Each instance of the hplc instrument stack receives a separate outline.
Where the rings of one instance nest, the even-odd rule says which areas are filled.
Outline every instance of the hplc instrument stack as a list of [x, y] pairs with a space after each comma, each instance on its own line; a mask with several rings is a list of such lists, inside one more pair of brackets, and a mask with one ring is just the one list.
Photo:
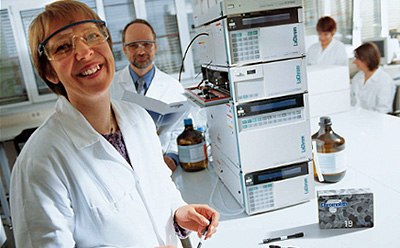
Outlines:
[[189, 88], [186, 93], [191, 99], [207, 109], [208, 129], [211, 142], [214, 167], [220, 179], [234, 197], [245, 209], [249, 215], [285, 207], [307, 201], [314, 195], [310, 126], [306, 71], [302, 0], [296, 0], [221, 0], [214, 3], [199, 0], [194, 3], [195, 30], [199, 37], [194, 48], [201, 56], [203, 80], [198, 87]]

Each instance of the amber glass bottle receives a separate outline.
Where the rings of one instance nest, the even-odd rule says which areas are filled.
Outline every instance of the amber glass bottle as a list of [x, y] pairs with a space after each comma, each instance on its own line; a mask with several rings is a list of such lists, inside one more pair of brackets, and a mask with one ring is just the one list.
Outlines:
[[[346, 172], [345, 142], [345, 139], [336, 133], [332, 129], [332, 123], [330, 117], [321, 117], [319, 122], [320, 128], [318, 132], [312, 135], [312, 140], [316, 142], [316, 154], [313, 156], [317, 156], [317, 160], [320, 166], [321, 172], [324, 178], [324, 182], [328, 182], [332, 183], [340, 181], [344, 176]], [[316, 176], [315, 172], [313, 176]]]
[[193, 126], [192, 119], [184, 119], [185, 130], [177, 137], [178, 151], [179, 158], [182, 168], [186, 171], [198, 171], [207, 168], [208, 164], [207, 151], [205, 139], [203, 133], [197, 130], [194, 130]]

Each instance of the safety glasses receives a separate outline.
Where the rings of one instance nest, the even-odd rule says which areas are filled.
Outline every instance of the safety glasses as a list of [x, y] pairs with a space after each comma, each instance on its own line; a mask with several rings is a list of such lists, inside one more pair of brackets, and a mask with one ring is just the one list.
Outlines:
[[152, 49], [156, 41], [152, 40], [140, 40], [138, 41], [131, 42], [127, 43], [124, 43], [124, 47], [125, 47], [132, 51], [139, 49], [141, 47], [143, 47], [143, 49], [148, 50]]
[[[80, 39], [83, 42], [90, 47], [102, 44], [109, 38], [106, 28], [105, 22], [101, 20], [85, 20], [83, 21], [75, 22], [65, 26], [61, 28], [54, 32], [38, 45], [38, 52], [41, 57], [44, 53], [50, 61], [60, 60], [69, 56], [74, 52], [76, 45], [76, 39]], [[82, 24], [82, 28], [78, 34], [75, 33], [68, 29]]]

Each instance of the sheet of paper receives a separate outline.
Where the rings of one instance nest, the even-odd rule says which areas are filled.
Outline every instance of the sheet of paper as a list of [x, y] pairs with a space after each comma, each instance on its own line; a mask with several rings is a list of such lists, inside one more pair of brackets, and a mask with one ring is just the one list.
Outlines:
[[129, 91], [125, 90], [122, 97], [122, 100], [138, 104], [147, 110], [156, 125], [158, 131], [161, 131], [165, 126], [170, 125], [178, 121], [182, 122], [184, 117], [189, 110], [191, 106], [189, 102], [187, 101], [176, 102], [168, 104], [153, 98], [148, 97]]

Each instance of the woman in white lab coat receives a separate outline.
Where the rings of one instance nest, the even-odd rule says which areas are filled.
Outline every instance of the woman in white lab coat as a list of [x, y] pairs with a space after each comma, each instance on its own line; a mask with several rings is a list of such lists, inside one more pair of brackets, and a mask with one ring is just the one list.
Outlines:
[[153, 122], [145, 110], [134, 104], [110, 101], [109, 87], [114, 73], [114, 62], [108, 30], [98, 16], [86, 5], [77, 1], [64, 0], [52, 3], [31, 23], [29, 37], [34, 65], [42, 79], [59, 95], [55, 112], [37, 130], [25, 145], [14, 166], [11, 181], [11, 209], [16, 247], [32, 248], [46, 247], [176, 247], [178, 236], [186, 236], [189, 229], [201, 234], [209, 224], [208, 238], [215, 232], [219, 217], [216, 211], [205, 205], [186, 205], [170, 178], [170, 172], [164, 164], [160, 145]]
[[360, 71], [351, 79], [351, 101], [352, 105], [356, 105], [368, 110], [384, 113], [389, 113], [393, 111], [393, 104], [395, 93], [395, 85], [393, 79], [379, 66], [380, 62], [380, 54], [379, 50], [374, 43], [366, 43], [356, 48], [354, 52], [355, 58], [353, 63], [355, 64]]
[[307, 61], [308, 65], [337, 65], [348, 66], [348, 59], [345, 48], [344, 44], [338, 40], [334, 39], [335, 34], [337, 29], [335, 20], [329, 16], [325, 16], [320, 18], [317, 24], [316, 28], [319, 38], [319, 42], [314, 44], [308, 49], [307, 56]]

